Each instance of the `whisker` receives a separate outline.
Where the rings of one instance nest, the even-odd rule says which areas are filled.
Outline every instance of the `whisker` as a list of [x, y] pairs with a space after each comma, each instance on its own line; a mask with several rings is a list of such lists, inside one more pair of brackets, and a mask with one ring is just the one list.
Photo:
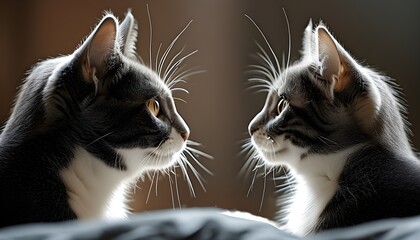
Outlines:
[[[155, 68], [157, 68], [158, 64], [159, 55], [162, 45], [162, 43], [160, 43], [158, 48], [155, 60]], [[156, 71], [157, 71], [157, 69], [153, 69]]]
[[165, 51], [159, 63], [158, 69], [158, 75], [161, 76], [161, 73], [163, 66], [170, 51], [179, 38], [189, 26], [193, 21], [191, 20], [182, 30], [174, 39]]
[[[202, 156], [209, 159], [213, 159], [214, 158], [210, 155], [199, 150], [193, 148], [187, 145], [186, 148], [188, 150], [200, 156]], [[196, 145], [190, 144], [193, 146], [198, 146]]]
[[257, 53], [256, 55], [267, 64], [271, 71], [274, 78], [275, 80], [279, 75], [279, 70], [280, 72], [279, 66], [275, 67], [273, 61], [272, 63], [271, 59], [266, 52], [262, 47], [260, 44], [256, 43], [259, 48], [261, 52], [262, 53]]
[[181, 203], [180, 198], [178, 185], [176, 171], [175, 166], [172, 168], [174, 168], [174, 172], [175, 186], [177, 197], [178, 202], [180, 210], [181, 208]]
[[250, 193], [252, 190], [255, 182], [257, 171], [254, 171], [254, 174], [252, 179], [251, 184], [248, 190], [246, 197], [248, 198]]
[[170, 67], [178, 56], [185, 50], [185, 45], [184, 47], [174, 55], [168, 64], [165, 70], [163, 75], [166, 77], [163, 77], [161, 76], [165, 83], [166, 82], [167, 82], [166, 76], [165, 76], [169, 67]]
[[[185, 152], [194, 160], [196, 164], [200, 166], [200, 168], [204, 170], [207, 173], [212, 176], [213, 176], [213, 173], [201, 163], [199, 162], [195, 156], [190, 152], [194, 152], [195, 151], [192, 151], [196, 149], [187, 148]], [[200, 155], [205, 156], [206, 156], [206, 155], [210, 157], [207, 158], [212, 157], [204, 153]], [[196, 150], [197, 151], [201, 153], [203, 152]]]
[[184, 103], [186, 103], [188, 102], [184, 100], [184, 99], [176, 97], [173, 97], [174, 100], [176, 100], [180, 101]]
[[[264, 79], [264, 82], [269, 86], [271, 86], [272, 85], [276, 78], [276, 76], [273, 76], [273, 72], [272, 74], [269, 68], [268, 70], [266, 67], [259, 65], [251, 65], [249, 66], [255, 69], [253, 69], [248, 71], [248, 73], [253, 74], [259, 74], [269, 79], [269, 80]], [[251, 80], [252, 82], [252, 78], [248, 80]]]
[[196, 196], [192, 183], [190, 179], [185, 165], [183, 164], [186, 162], [182, 161], [179, 161], [178, 163], [180, 167], [183, 174], [185, 180], [186, 180], [189, 187], [190, 193], [193, 197], [197, 197]]
[[[178, 71], [173, 71], [169, 77], [167, 78], [170, 79], [174, 79], [170, 81], [172, 82], [173, 81], [183, 82], [187, 82], [185, 80], [191, 76], [194, 75], [206, 72], [205, 70], [194, 70], [198, 68], [192, 68], [188, 70], [186, 70], [180, 73], [174, 77], [172, 76]], [[180, 68], [179, 70], [181, 70]]]
[[289, 21], [285, 10], [286, 9], [282, 8], [285, 18], [287, 24], [288, 34], [288, 53], [287, 62], [286, 66], [285, 79], [287, 79], [288, 68], [290, 63], [291, 47], [291, 34]]
[[205, 180], [192, 164], [184, 158], [185, 161], [184, 162], [186, 165], [187, 166], [189, 167], [196, 178], [197, 180], [204, 192], [206, 192], [205, 185], [204, 187], [204, 182]]
[[166, 69], [164, 74], [163, 78], [166, 82], [169, 72], [170, 74], [172, 70], [177, 66], [178, 66], [185, 60], [191, 56], [198, 52], [198, 50], [195, 50], [191, 52], [183, 57], [179, 59], [174, 63], [173, 64], [169, 69], [168, 71], [168, 68]]
[[172, 92], [179, 91], [189, 94], [189, 91], [183, 88], [172, 88], [171, 90]]
[[148, 203], [151, 191], [154, 181], [155, 175], [156, 175], [156, 171], [153, 172], [153, 177], [152, 177], [150, 185], [146, 199], [146, 204]]
[[146, 4], [148, 16], [149, 22], [149, 30], [150, 34], [149, 41], [149, 65], [151, 69], [153, 69], [152, 58], [152, 43], [153, 33], [151, 17], [150, 13], [149, 6], [150, 5]]
[[[264, 200], [266, 189], [267, 182], [266, 178], [267, 179], [265, 175], [264, 177], [263, 186], [263, 190], [260, 204], [259, 211], [260, 212], [261, 212]], [[266, 165], [264, 168], [264, 172], [266, 172]]]
[[159, 195], [158, 194], [158, 187], [159, 175], [161, 174], [157, 174], [156, 177], [157, 177], [155, 183], [155, 196]]
[[170, 174], [168, 174], [169, 185], [170, 187], [170, 192], [172, 204], [172, 208], [175, 209], [174, 195], [173, 190], [172, 183], [172, 179]]
[[104, 138], [108, 136], [114, 132], [110, 132], [106, 134], [105, 134], [102, 136], [96, 139], [85, 146], [86, 147], [87, 147]]
[[246, 14], [245, 15], [254, 25], [260, 33], [263, 38], [265, 42], [269, 48], [275, 60], [277, 68], [278, 69], [280, 70], [280, 65], [276, 55], [273, 50], [267, 39], [260, 28], [259, 27], [256, 23], [251, 17]]
[[186, 83], [186, 81], [182, 79], [175, 79], [177, 80], [172, 80], [170, 81], [166, 84], [171, 91], [172, 89], [176, 84], [180, 82], [182, 83]]

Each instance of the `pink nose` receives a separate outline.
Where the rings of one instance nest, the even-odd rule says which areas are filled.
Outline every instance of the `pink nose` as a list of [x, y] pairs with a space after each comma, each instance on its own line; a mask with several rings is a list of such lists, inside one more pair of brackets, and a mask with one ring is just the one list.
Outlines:
[[187, 140], [189, 136], [190, 135], [186, 132], [182, 132], [184, 133], [181, 133], [181, 137], [182, 137], [184, 141], [188, 141]]

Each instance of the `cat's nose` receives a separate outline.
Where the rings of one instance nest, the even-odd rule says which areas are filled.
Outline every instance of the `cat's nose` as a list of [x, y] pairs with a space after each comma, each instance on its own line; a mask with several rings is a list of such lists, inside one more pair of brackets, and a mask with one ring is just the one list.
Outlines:
[[174, 127], [178, 132], [181, 136], [184, 141], [188, 141], [187, 140], [190, 134], [190, 131], [188, 126], [182, 118], [178, 115], [177, 116], [177, 117], [173, 124]]
[[256, 132], [259, 128], [259, 127], [252, 124], [251, 123], [248, 127], [248, 130], [251, 137], [255, 131]]
[[189, 132], [183, 132], [180, 134], [184, 141], [188, 141], [187, 140], [189, 136]]
[[251, 136], [259, 129], [263, 126], [265, 119], [265, 113], [262, 111], [254, 117], [250, 123], [248, 127], [248, 131], [250, 135]]

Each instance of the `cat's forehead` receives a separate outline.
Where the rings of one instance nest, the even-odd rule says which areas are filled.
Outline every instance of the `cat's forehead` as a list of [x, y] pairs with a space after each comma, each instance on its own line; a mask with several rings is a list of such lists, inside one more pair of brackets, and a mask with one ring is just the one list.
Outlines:
[[124, 66], [120, 73], [119, 79], [111, 92], [112, 96], [118, 99], [125, 99], [131, 101], [138, 101], [142, 102], [152, 98], [160, 97], [161, 98], [166, 98], [171, 97], [171, 91], [156, 73], [145, 66], [137, 62], [131, 61], [133, 62], [125, 62]]
[[285, 94], [293, 94], [300, 91], [304, 80], [303, 77], [308, 74], [308, 69], [310, 68], [311, 64], [306, 62], [302, 62], [295, 64], [283, 70], [279, 76], [275, 81], [273, 85], [274, 90], [280, 95]]
[[154, 84], [156, 88], [158, 88], [162, 90], [169, 91], [169, 89], [164, 82], [156, 72], [152, 70], [148, 67], [138, 62], [134, 61], [129, 61], [129, 65], [130, 64], [132, 69], [140, 75], [144, 75], [148, 81], [152, 84]]

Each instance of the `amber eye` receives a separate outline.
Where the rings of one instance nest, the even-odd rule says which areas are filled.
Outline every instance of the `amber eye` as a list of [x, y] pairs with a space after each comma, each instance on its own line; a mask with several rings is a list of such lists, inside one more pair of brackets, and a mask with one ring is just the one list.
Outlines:
[[160, 107], [159, 102], [155, 99], [153, 98], [149, 100], [148, 99], [147, 106], [152, 114], [152, 115], [156, 117], [159, 113], [160, 111]]
[[277, 106], [277, 114], [279, 115], [289, 104], [286, 100], [282, 97], [279, 102]]

